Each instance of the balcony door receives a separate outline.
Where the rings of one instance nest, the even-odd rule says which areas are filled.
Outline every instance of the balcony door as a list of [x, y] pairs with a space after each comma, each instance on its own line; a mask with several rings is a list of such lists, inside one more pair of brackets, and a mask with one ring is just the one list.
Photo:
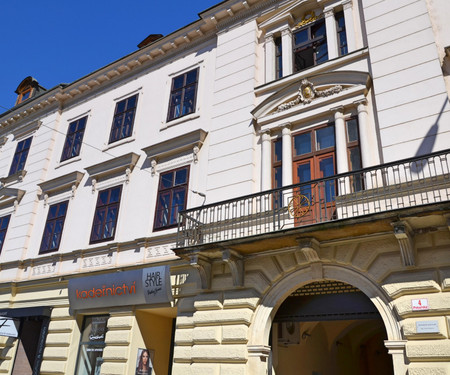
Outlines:
[[[325, 126], [294, 135], [293, 150], [294, 159], [293, 162], [293, 169], [294, 183], [302, 185], [294, 190], [289, 209], [291, 214], [295, 220], [297, 225], [308, 224], [325, 221], [332, 219], [335, 209], [334, 201], [336, 194], [336, 188], [334, 179], [325, 179], [336, 174], [335, 147], [334, 125], [329, 126]], [[318, 179], [324, 179], [324, 180], [310, 184], [306, 184], [307, 182]]]

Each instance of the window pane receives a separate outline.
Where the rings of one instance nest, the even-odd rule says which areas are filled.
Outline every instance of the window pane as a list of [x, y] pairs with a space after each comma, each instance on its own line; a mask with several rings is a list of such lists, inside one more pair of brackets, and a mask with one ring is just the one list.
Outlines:
[[171, 211], [170, 218], [170, 224], [174, 224], [177, 223], [178, 213], [179, 211], [183, 210], [183, 209], [185, 205], [185, 189], [183, 188], [181, 189], [176, 189], [173, 194], [172, 199]]
[[161, 176], [161, 180], [160, 187], [163, 188], [169, 188], [173, 186], [173, 182], [174, 172], [170, 172], [162, 175]]
[[294, 147], [295, 155], [297, 156], [307, 154], [312, 152], [311, 137], [311, 133], [304, 133], [306, 134], [301, 134], [294, 137]]
[[188, 85], [193, 83], [196, 82], [197, 79], [197, 75], [198, 69], [196, 69], [187, 73], [186, 83], [184, 84]]
[[112, 189], [111, 190], [110, 198], [108, 203], [114, 203], [119, 201], [120, 200], [121, 188], [120, 186]]
[[282, 168], [280, 167], [275, 167], [274, 170], [274, 188], [277, 188], [282, 187]]
[[173, 80], [173, 89], [179, 89], [183, 87], [184, 83], [184, 75], [180, 75], [182, 76], [175, 77]]
[[348, 142], [358, 141], [359, 137], [358, 136], [358, 124], [356, 119], [351, 119], [346, 122], [347, 126], [347, 136]]
[[116, 109], [115, 113], [117, 114], [121, 113], [125, 111], [126, 104], [126, 100], [123, 100], [119, 102], [116, 105]]
[[127, 104], [127, 110], [129, 110], [135, 107], [136, 105], [136, 103], [137, 95], [135, 95], [133, 96], [129, 98], [128, 97]]
[[282, 161], [282, 141], [280, 140], [278, 140], [274, 142], [274, 162], [278, 162]]
[[[309, 163], [305, 164], [299, 164], [297, 167], [297, 172], [298, 180], [300, 183], [310, 181], [311, 179], [311, 168]], [[306, 185], [301, 187], [300, 192], [302, 194], [308, 197], [308, 198], [311, 202], [311, 185]]]
[[294, 58], [295, 70], [298, 71], [302, 70], [306, 68], [314, 65], [314, 50], [312, 46], [309, 47], [296, 52]]
[[325, 42], [323, 42], [315, 46], [315, 63], [318, 64], [324, 62], [328, 60], [328, 54], [327, 43]]
[[316, 130], [316, 149], [318, 150], [322, 150], [330, 147], [334, 147], [335, 145], [334, 130], [334, 126], [330, 126]]
[[[330, 177], [335, 174], [334, 161], [333, 155], [328, 157], [320, 160], [319, 164], [320, 174], [320, 178]], [[335, 195], [334, 180], [325, 181], [324, 187], [325, 191], [325, 196], [326, 202], [330, 202], [334, 200]], [[323, 196], [321, 193], [321, 197]]]
[[176, 171], [175, 178], [175, 185], [178, 185], [183, 184], [187, 182], [187, 170], [188, 169], [184, 168], [183, 169]]
[[188, 114], [194, 112], [195, 91], [195, 86], [191, 86], [186, 88], [183, 103], [183, 115]]
[[308, 33], [309, 30], [308, 29], [304, 29], [299, 31], [294, 34], [295, 45], [301, 44], [308, 41], [309, 40]]
[[311, 26], [311, 38], [313, 39], [321, 37], [324, 37], [326, 34], [325, 24], [324, 21], [321, 21]]
[[97, 206], [104, 205], [108, 204], [109, 190], [104, 190], [99, 193], [99, 196]]

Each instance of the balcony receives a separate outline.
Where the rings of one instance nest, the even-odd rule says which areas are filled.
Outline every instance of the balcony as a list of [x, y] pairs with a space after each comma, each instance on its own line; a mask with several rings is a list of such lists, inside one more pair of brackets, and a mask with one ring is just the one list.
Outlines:
[[179, 213], [177, 249], [186, 248], [232, 240], [236, 240], [308, 226], [313, 226], [321, 223], [353, 219], [379, 213], [446, 202], [450, 201], [450, 149], [424, 156], [407, 159], [330, 177], [311, 181], [189, 209]]

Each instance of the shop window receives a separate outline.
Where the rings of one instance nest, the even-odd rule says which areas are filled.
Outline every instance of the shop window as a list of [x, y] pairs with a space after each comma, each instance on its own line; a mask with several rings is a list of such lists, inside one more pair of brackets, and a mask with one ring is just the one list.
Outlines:
[[279, 79], [283, 77], [282, 62], [282, 41], [281, 37], [276, 37], [274, 41], [275, 41], [275, 63], [276, 75], [276, 79]]
[[335, 15], [337, 30], [338, 43], [339, 53], [340, 56], [346, 55], [348, 52], [347, 40], [346, 33], [345, 22], [344, 13], [340, 12], [335, 14]]
[[55, 251], [59, 249], [63, 228], [67, 210], [68, 205], [68, 201], [64, 201], [50, 206], [49, 209], [45, 226], [42, 240], [40, 248], [40, 253], [45, 253]]
[[[357, 118], [351, 118], [346, 121], [347, 150], [348, 154], [349, 170], [354, 171], [358, 170], [362, 168], [361, 156], [361, 152], [360, 148], [359, 141], [358, 123]], [[362, 190], [364, 188], [364, 184], [363, 175], [352, 175], [352, 188], [353, 192]]]
[[170, 100], [167, 121], [169, 121], [195, 112], [196, 101], [199, 70], [198, 68], [195, 69], [173, 78], [172, 82]]
[[119, 101], [116, 105], [113, 122], [109, 140], [109, 144], [117, 141], [131, 136], [132, 134], [133, 127], [137, 103], [138, 97], [138, 93], [126, 99]]
[[185, 209], [186, 205], [188, 186], [189, 172], [189, 167], [188, 166], [162, 173], [160, 177], [157, 200], [154, 229], [166, 229], [177, 225], [178, 212], [179, 212]]
[[6, 235], [10, 219], [10, 215], [8, 215], [0, 218], [0, 252], [2, 250]]
[[305, 27], [300, 29], [294, 33], [294, 46], [293, 50], [294, 58], [294, 71], [299, 71], [312, 66], [319, 64], [328, 60], [328, 55], [325, 22], [323, 18]]
[[105, 337], [107, 330], [108, 315], [102, 315], [100, 316], [85, 316], [83, 323], [82, 331], [79, 348], [75, 375], [93, 375], [100, 374], [100, 369], [103, 362], [102, 356], [105, 345]]
[[123, 186], [117, 186], [112, 188], [106, 189], [99, 192], [94, 217], [90, 240], [90, 244], [114, 239], [118, 216], [122, 187]]
[[68, 129], [63, 150], [61, 160], [62, 161], [70, 159], [79, 155], [83, 139], [86, 124], [87, 120], [87, 116], [70, 123]]
[[13, 160], [9, 173], [10, 176], [23, 170], [24, 170], [25, 165], [31, 144], [32, 138], [30, 137], [28, 138], [23, 140], [18, 143], [16, 149], [13, 159]]

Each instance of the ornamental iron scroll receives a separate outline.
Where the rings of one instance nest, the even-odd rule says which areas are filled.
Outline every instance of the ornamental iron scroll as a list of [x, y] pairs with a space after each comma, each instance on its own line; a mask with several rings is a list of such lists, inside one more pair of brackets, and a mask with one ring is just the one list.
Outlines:
[[306, 104], [311, 103], [313, 99], [321, 97], [327, 97], [336, 94], [340, 93], [344, 88], [340, 85], [336, 85], [324, 90], [317, 90], [314, 86], [314, 84], [306, 79], [303, 79], [300, 85], [297, 98], [291, 101], [282, 104], [277, 107], [277, 112], [281, 112], [285, 110], [289, 109], [301, 103]]
[[304, 216], [310, 211], [311, 203], [308, 197], [304, 195], [300, 194], [298, 194], [293, 196], [290, 200], [288, 204], [288, 210], [290, 214], [293, 218], [298, 219]]

